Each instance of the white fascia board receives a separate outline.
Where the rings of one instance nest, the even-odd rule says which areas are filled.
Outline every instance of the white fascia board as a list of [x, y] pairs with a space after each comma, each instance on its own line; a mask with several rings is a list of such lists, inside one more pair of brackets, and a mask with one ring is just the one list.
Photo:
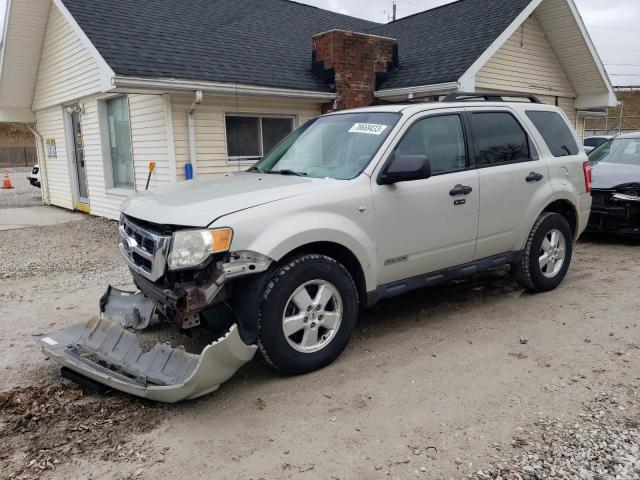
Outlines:
[[373, 95], [377, 98], [405, 97], [411, 95], [419, 95], [428, 94], [445, 93], [458, 90], [460, 86], [458, 82], [451, 82], [447, 83], [427, 85], [406, 87], [388, 89], [376, 90]]
[[489, 47], [468, 69], [460, 78], [459, 81], [463, 91], [471, 92], [475, 92], [475, 82], [476, 76], [479, 71], [495, 54], [504, 44], [526, 20], [542, 2], [544, 0], [532, 0], [528, 6], [523, 10], [501, 35], [499, 35]]
[[32, 110], [28, 108], [8, 107], [0, 107], [0, 122], [25, 123], [34, 123], [36, 120], [35, 114]]
[[[597, 106], [616, 106], [617, 100], [613, 87], [607, 74], [602, 61], [597, 51], [585, 26], [581, 16], [575, 4], [574, 0], [566, 0], [569, 7], [573, 15], [581, 33], [600, 74], [609, 94], [609, 98], [608, 103]], [[581, 97], [579, 97], [575, 104], [577, 105]], [[592, 97], [592, 95], [588, 95], [585, 97]]]
[[9, 20], [11, 15], [12, 4], [12, 0], [6, 0], [6, 8], [3, 29], [2, 42], [0, 52], [0, 80], [2, 76], [4, 62], [4, 57], [8, 31], [9, 24]]
[[87, 48], [99, 65], [101, 76], [100, 82], [102, 91], [107, 91], [113, 88], [113, 79], [115, 73], [100, 54], [93, 44], [68, 10], [61, 0], [53, 0], [53, 3], [79, 38], [84, 46]]
[[581, 95], [576, 98], [574, 102], [574, 107], [577, 109], [582, 109], [604, 107], [612, 107], [617, 105], [617, 98], [613, 92], [609, 92], [605, 93], [586, 95]]
[[204, 81], [175, 79], [171, 78], [150, 78], [123, 76], [115, 76], [113, 84], [116, 89], [144, 89], [168, 92], [192, 92], [196, 90], [213, 93], [235, 95], [249, 95], [279, 97], [320, 101], [324, 102], [332, 100], [336, 97], [335, 93], [272, 87], [252, 85]]

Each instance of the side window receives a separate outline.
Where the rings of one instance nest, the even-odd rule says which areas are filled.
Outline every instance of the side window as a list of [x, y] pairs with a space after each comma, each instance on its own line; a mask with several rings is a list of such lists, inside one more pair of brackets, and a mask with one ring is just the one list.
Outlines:
[[[543, 111], [535, 111], [529, 110], [525, 113], [541, 134], [552, 154], [556, 157], [571, 155], [577, 155], [579, 152], [579, 148], [571, 131], [561, 116], [557, 112]], [[597, 146], [596, 142], [593, 146]]]
[[475, 130], [478, 149], [476, 156], [476, 165], [480, 167], [513, 162], [530, 160], [530, 155], [527, 135], [513, 115], [505, 112], [480, 112], [472, 114]]
[[395, 149], [395, 155], [425, 155], [430, 159], [432, 174], [456, 171], [466, 168], [467, 162], [465, 139], [460, 115], [444, 115], [424, 118], [413, 124]]

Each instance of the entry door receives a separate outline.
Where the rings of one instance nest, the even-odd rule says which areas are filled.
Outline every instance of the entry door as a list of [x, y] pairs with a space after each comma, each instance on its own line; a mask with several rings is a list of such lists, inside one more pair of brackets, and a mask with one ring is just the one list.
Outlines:
[[396, 147], [393, 155], [426, 155], [430, 160], [433, 174], [429, 179], [398, 183], [393, 185], [378, 185], [375, 176], [372, 180], [374, 200], [379, 284], [385, 284], [473, 261], [476, 242], [479, 204], [479, 174], [470, 164], [463, 117], [458, 113], [418, 118], [408, 129]]
[[476, 147], [476, 164], [480, 177], [480, 207], [476, 259], [518, 250], [522, 248], [523, 234], [528, 235], [533, 219], [552, 195], [547, 161], [539, 157], [530, 137], [514, 114], [507, 110], [490, 111], [479, 109], [470, 109]]
[[73, 145], [73, 161], [77, 177], [78, 195], [78, 200], [82, 203], [88, 203], [88, 192], [86, 180], [86, 168], [84, 155], [82, 131], [81, 128], [81, 115], [78, 109], [74, 109], [70, 115]]

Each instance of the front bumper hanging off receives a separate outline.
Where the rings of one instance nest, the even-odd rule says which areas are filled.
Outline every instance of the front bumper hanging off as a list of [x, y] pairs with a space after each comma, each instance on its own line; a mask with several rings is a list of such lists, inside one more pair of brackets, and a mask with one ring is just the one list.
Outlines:
[[[121, 316], [111, 308], [107, 315], [103, 314], [86, 322], [52, 334], [40, 336], [39, 341], [45, 355], [84, 377], [117, 390], [153, 400], [171, 403], [202, 396], [215, 390], [244, 364], [251, 360], [255, 354], [258, 346], [245, 344], [239, 334], [237, 325], [233, 324], [224, 335], [205, 346], [200, 354], [189, 353], [182, 347], [173, 347], [168, 343], [159, 342], [149, 349], [142, 347], [139, 335], [130, 329], [132, 315], [139, 320], [146, 316], [147, 300], [140, 294], [123, 292], [110, 288], [103, 300], [114, 305], [122, 305], [124, 312]], [[123, 302], [123, 297], [132, 296], [130, 303]]]

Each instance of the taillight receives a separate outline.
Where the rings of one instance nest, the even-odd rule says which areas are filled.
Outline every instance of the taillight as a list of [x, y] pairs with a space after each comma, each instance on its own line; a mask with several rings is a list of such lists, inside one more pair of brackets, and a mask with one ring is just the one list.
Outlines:
[[585, 161], [583, 164], [583, 170], [585, 183], [586, 193], [588, 193], [591, 191], [592, 177], [592, 172], [591, 165], [589, 161]]

